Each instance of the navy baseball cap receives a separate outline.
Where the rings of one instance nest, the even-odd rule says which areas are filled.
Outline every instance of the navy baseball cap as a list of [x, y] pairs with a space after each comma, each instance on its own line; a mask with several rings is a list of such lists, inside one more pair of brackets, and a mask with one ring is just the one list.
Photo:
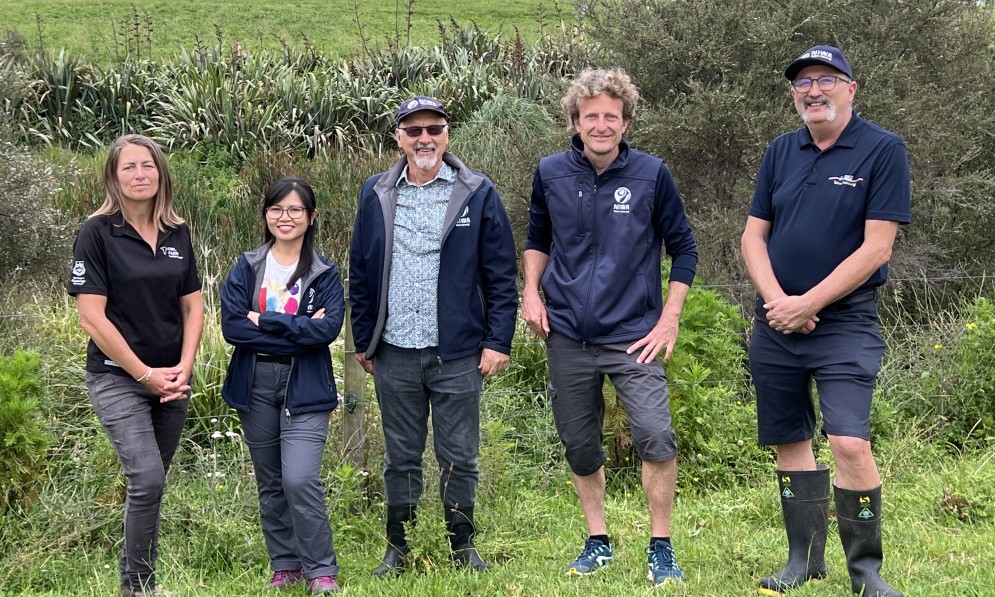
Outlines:
[[851, 66], [842, 52], [836, 47], [825, 45], [817, 45], [808, 50], [788, 65], [784, 72], [785, 76], [789, 81], [794, 80], [800, 70], [811, 65], [827, 65], [846, 75], [849, 79], [853, 79]]
[[423, 111], [430, 111], [435, 112], [448, 119], [448, 117], [441, 102], [432, 97], [426, 96], [415, 96], [399, 104], [396, 116], [396, 125], [400, 125], [404, 118], [416, 112]]

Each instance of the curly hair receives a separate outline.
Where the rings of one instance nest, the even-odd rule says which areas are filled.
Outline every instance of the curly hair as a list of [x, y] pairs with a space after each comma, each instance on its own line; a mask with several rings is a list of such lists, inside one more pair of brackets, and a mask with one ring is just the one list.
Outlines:
[[630, 76], [621, 68], [610, 69], [585, 69], [572, 83], [560, 103], [569, 120], [571, 127], [580, 117], [580, 100], [591, 98], [603, 93], [613, 98], [622, 100], [623, 106], [622, 112], [623, 120], [627, 122], [631, 121], [634, 116], [639, 96], [638, 90], [631, 80]]

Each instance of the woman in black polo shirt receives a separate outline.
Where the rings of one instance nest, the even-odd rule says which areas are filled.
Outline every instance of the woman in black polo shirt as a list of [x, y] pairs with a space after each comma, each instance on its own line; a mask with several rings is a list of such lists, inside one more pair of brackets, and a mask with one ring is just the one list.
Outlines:
[[172, 185], [163, 151], [151, 140], [141, 135], [125, 135], [113, 141], [104, 169], [105, 201], [84, 223], [74, 244], [74, 262], [67, 291], [76, 298], [82, 327], [90, 337], [87, 349], [86, 380], [91, 403], [120, 460], [128, 484], [125, 504], [124, 541], [120, 559], [121, 597], [161, 594], [155, 579], [160, 506], [166, 474], [176, 450], [188, 412], [191, 372], [202, 332], [204, 317], [201, 288], [188, 228], [173, 209]]
[[299, 178], [283, 178], [272, 185], [263, 199], [264, 244], [242, 255], [226, 279], [221, 289], [222, 329], [225, 338], [234, 348], [221, 396], [237, 411], [251, 456], [258, 488], [261, 524], [273, 573], [267, 588], [279, 589], [307, 580], [311, 594], [338, 592], [338, 568], [320, 475], [330, 415], [337, 402], [329, 345], [339, 335], [345, 312], [342, 284], [335, 264], [314, 251], [316, 224], [316, 198], [311, 186]]

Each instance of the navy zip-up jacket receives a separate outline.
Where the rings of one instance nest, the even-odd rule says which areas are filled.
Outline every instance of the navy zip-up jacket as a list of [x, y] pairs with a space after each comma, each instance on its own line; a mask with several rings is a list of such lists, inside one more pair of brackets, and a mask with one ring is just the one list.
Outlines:
[[[227, 277], [221, 289], [221, 327], [224, 338], [234, 348], [222, 390], [222, 397], [232, 408], [248, 412], [257, 353], [292, 357], [285, 407], [287, 415], [334, 410], [338, 402], [329, 346], [338, 336], [343, 322], [345, 309], [343, 290], [338, 268], [325, 257], [316, 254], [311, 269], [301, 282], [301, 299], [296, 315], [270, 311], [260, 312], [258, 327], [247, 318], [248, 311], [260, 311], [257, 302], [265, 269], [265, 258], [271, 246], [267, 243], [242, 255]], [[320, 320], [311, 318], [322, 307], [326, 313]]]
[[[443, 153], [443, 160], [458, 172], [444, 220], [438, 287], [438, 305], [439, 357], [448, 360], [465, 357], [487, 348], [509, 355], [517, 313], [517, 261], [512, 230], [503, 204], [491, 180], [467, 167], [451, 153]], [[393, 247], [393, 233], [397, 193], [396, 184], [406, 164], [403, 158], [388, 171], [371, 177], [363, 184], [356, 216], [350, 255], [349, 294], [353, 309], [351, 317], [356, 351], [372, 358], [380, 341], [387, 317], [388, 287]]]
[[662, 311], [661, 246], [672, 259], [670, 280], [692, 285], [697, 265], [697, 247], [672, 175], [661, 159], [635, 150], [622, 140], [617, 157], [599, 176], [585, 155], [579, 135], [573, 137], [570, 150], [541, 159], [533, 180], [527, 247], [550, 255], [540, 283], [544, 295], [550, 328], [582, 343], [605, 344], [628, 342], [644, 338], [658, 322]]

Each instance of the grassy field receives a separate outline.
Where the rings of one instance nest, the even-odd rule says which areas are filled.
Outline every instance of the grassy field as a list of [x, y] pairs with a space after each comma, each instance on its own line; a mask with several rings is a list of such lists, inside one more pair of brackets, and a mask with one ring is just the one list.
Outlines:
[[[134, 39], [136, 29], [146, 52], [146, 36], [151, 28], [153, 56], [175, 55], [181, 46], [189, 49], [194, 46], [196, 37], [213, 43], [218, 28], [228, 43], [238, 42], [246, 49], [278, 48], [281, 37], [291, 44], [299, 43], [303, 33], [322, 54], [346, 56], [362, 51], [358, 22], [369, 46], [385, 47], [387, 39], [400, 39], [403, 46], [407, 41], [407, 3], [364, 0], [299, 0], [292, 2], [265, 0], [254, 2], [223, 0], [212, 2], [180, 0], [138, 5], [131, 0], [0, 0], [1, 28], [18, 30], [32, 45], [52, 49], [66, 48], [75, 53], [99, 59], [112, 58], [121, 51], [115, 40]], [[464, 26], [474, 22], [487, 31], [503, 31], [506, 37], [513, 37], [515, 27], [529, 40], [539, 37], [541, 22], [548, 27], [559, 23], [554, 0], [473, 0], [465, 3], [440, 0], [419, 0], [411, 2], [412, 29], [411, 40], [413, 45], [431, 45], [438, 40], [438, 20], [448, 24], [450, 15]], [[564, 4], [565, 18], [573, 16], [569, 4]]]
[[[593, 577], [566, 577], [562, 567], [575, 557], [584, 539], [583, 520], [564, 466], [556, 466], [546, 478], [534, 476], [514, 480], [515, 489], [497, 489], [502, 472], [486, 471], [478, 504], [479, 549], [494, 568], [483, 575], [457, 571], [448, 563], [439, 503], [429, 481], [419, 511], [419, 523], [411, 537], [416, 556], [413, 570], [396, 579], [375, 579], [369, 574], [383, 553], [381, 503], [350, 513], [347, 501], [356, 495], [339, 472], [327, 475], [330, 513], [345, 594], [368, 596], [530, 596], [646, 595], [729, 596], [754, 594], [756, 580], [783, 565], [786, 549], [773, 479], [759, 487], [679, 494], [675, 507], [672, 536], [687, 583], [655, 591], [647, 580], [644, 550], [649, 533], [645, 504], [637, 488], [612, 486], [606, 501], [609, 529], [616, 547], [616, 561]], [[205, 449], [199, 456], [181, 455], [183, 463], [173, 469], [164, 509], [159, 582], [178, 596], [262, 595], [269, 574], [256, 511], [254, 489], [240, 440], [223, 440], [228, 446]], [[995, 479], [992, 459], [978, 456], [928, 467], [918, 467], [910, 457], [925, 455], [914, 449], [884, 454], [885, 494], [885, 577], [908, 596], [985, 597], [995, 594], [995, 571], [990, 564], [993, 542], [992, 524], [971, 524], [943, 506], [945, 487], [971, 475], [987, 483]], [[0, 573], [0, 596], [97, 596], [114, 594], [117, 582], [116, 550], [119, 545], [120, 506], [66, 491], [61, 501], [42, 504], [66, 534], [43, 537], [0, 559], [5, 565]], [[792, 597], [850, 595], [843, 554], [833, 522], [826, 552], [830, 575], [823, 583], [792, 591]], [[90, 475], [89, 485], [114, 487], [113, 477], [106, 485]]]

